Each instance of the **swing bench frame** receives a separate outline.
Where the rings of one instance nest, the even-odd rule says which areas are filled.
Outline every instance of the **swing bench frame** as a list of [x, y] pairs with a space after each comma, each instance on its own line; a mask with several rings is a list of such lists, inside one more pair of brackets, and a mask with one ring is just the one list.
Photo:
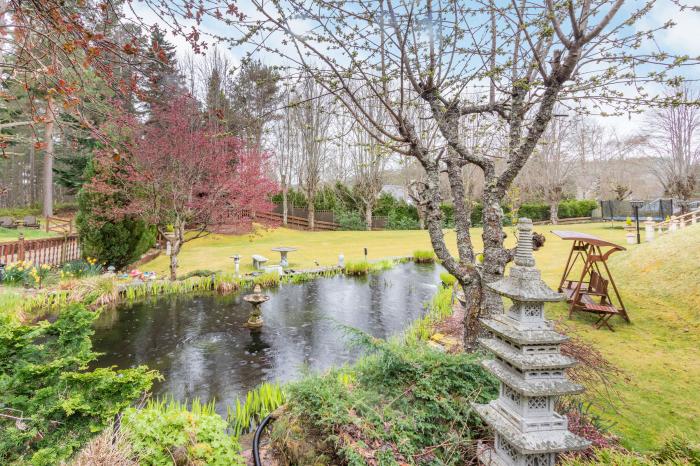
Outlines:
[[[607, 259], [614, 253], [618, 251], [625, 251], [624, 247], [618, 245], [584, 233], [569, 231], [555, 230], [551, 232], [564, 240], [569, 240], [573, 242], [559, 286], [558, 291], [566, 295], [569, 306], [569, 318], [572, 318], [574, 312], [588, 312], [597, 315], [599, 319], [593, 324], [597, 328], [605, 327], [614, 332], [609, 320], [617, 314], [629, 323], [630, 319], [612, 275], [607, 264]], [[576, 276], [575, 267], [579, 262], [583, 262], [577, 280], [570, 277], [572, 275]]]

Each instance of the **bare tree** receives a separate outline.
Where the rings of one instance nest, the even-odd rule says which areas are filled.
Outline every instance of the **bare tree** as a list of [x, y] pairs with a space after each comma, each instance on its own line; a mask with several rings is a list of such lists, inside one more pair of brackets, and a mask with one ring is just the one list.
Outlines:
[[561, 119], [554, 119], [549, 125], [532, 156], [518, 177], [518, 181], [524, 191], [532, 193], [549, 204], [550, 210], [550, 220], [552, 224], [558, 224], [558, 210], [559, 204], [568, 192], [575, 166], [575, 154], [569, 139], [571, 132], [571, 122]]
[[[484, 285], [501, 278], [512, 253], [504, 248], [501, 202], [535, 148], [552, 117], [555, 105], [561, 102], [573, 110], [585, 107], [585, 101], [612, 107], [616, 113], [652, 100], [643, 88], [646, 81], [659, 79], [658, 67], [695, 65], [698, 60], [666, 54], [640, 52], [639, 43], [655, 32], [632, 26], [651, 10], [651, 3], [619, 15], [624, 1], [582, 0], [578, 2], [530, 2], [526, 0], [462, 2], [458, 0], [415, 2], [403, 0], [305, 1], [267, 2], [252, 0], [260, 15], [250, 21], [246, 40], [269, 52], [285, 54], [285, 59], [308, 71], [327, 92], [331, 92], [363, 128], [392, 151], [416, 159], [425, 171], [424, 180], [416, 185], [432, 244], [444, 267], [458, 279], [471, 302], [468, 316], [485, 315], [502, 310], [502, 300]], [[460, 132], [460, 120], [474, 114], [489, 115], [505, 124], [507, 136], [500, 162], [490, 156], [473, 152], [465, 145]], [[476, 165], [483, 174], [484, 263], [482, 268], [476, 268], [462, 173], [466, 165]], [[440, 180], [443, 172], [447, 175], [454, 206], [458, 256], [453, 256], [447, 248], [442, 228]], [[392, 124], [388, 127], [374, 119], [365, 102], [356, 95], [359, 87], [381, 100], [383, 113]], [[444, 143], [430, 147], [423, 138], [415, 115], [427, 115]], [[268, 36], [281, 30], [286, 36], [283, 42], [290, 46], [283, 51], [267, 42]], [[625, 95], [618, 85], [634, 83], [639, 94]], [[666, 78], [679, 79], [672, 71]]]
[[698, 179], [700, 167], [700, 102], [698, 93], [689, 88], [685, 87], [676, 94], [671, 95], [679, 100], [664, 108], [654, 111], [648, 120], [645, 132], [647, 146], [657, 158], [655, 174], [662, 185], [666, 194], [678, 199], [681, 203], [682, 212], [687, 212], [688, 200], [692, 198], [698, 187]]
[[296, 131], [294, 113], [295, 109], [291, 107], [292, 101], [292, 90], [287, 86], [282, 93], [282, 100], [287, 104], [283, 107], [281, 117], [274, 122], [272, 133], [274, 149], [272, 150], [273, 156], [273, 162], [276, 168], [282, 195], [283, 217], [283, 225], [288, 225], [288, 195], [292, 180], [293, 171], [297, 168], [297, 164], [301, 154], [300, 138]]
[[[372, 214], [383, 185], [385, 168], [391, 152], [362, 127], [355, 123], [352, 133], [353, 143], [350, 150], [354, 180], [354, 191], [363, 205], [367, 230], [372, 230]], [[381, 111], [381, 103], [375, 99], [374, 105], [368, 104], [368, 110], [378, 113], [374, 117], [378, 120], [385, 114]]]
[[311, 75], [306, 75], [301, 81], [296, 90], [295, 100], [291, 104], [294, 108], [294, 117], [295, 127], [299, 134], [301, 150], [299, 162], [299, 171], [300, 185], [306, 195], [308, 204], [308, 225], [312, 231], [315, 227], [315, 203], [316, 195], [321, 184], [324, 166], [328, 154], [327, 150], [333, 110], [333, 97], [322, 88]]

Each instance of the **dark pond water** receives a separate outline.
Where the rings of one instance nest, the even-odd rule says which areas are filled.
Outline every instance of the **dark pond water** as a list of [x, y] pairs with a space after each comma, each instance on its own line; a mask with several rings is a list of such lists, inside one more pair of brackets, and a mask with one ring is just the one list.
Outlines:
[[104, 354], [97, 365], [125, 368], [143, 364], [160, 371], [165, 379], [154, 386], [154, 395], [168, 394], [179, 400], [198, 398], [203, 401], [217, 400], [218, 409], [224, 411], [227, 404], [264, 381], [288, 381], [297, 378], [305, 371], [318, 371], [353, 360], [358, 356], [357, 350], [349, 349], [346, 336], [339, 323], [361, 329], [377, 337], [385, 338], [400, 332], [425, 313], [425, 304], [434, 295], [439, 278], [440, 266], [406, 263], [382, 273], [360, 278], [345, 277], [323, 278], [299, 285], [285, 285], [267, 292], [272, 298], [262, 306], [264, 325], [260, 332], [252, 332], [243, 326], [249, 314], [250, 306], [240, 295], [221, 296], [211, 295], [165, 297], [121, 306], [111, 311], [104, 311], [96, 323], [96, 332], [93, 338], [95, 350]]

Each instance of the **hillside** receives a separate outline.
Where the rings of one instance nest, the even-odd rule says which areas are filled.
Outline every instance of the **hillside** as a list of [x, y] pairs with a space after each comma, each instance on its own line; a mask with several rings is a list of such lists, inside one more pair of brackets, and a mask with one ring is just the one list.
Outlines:
[[[700, 344], [700, 226], [694, 226], [645, 244], [629, 246], [629, 250], [613, 255], [609, 264], [630, 314], [632, 325], [613, 318], [615, 333], [590, 327], [592, 316], [577, 314], [573, 321], [567, 321], [582, 338], [593, 343], [615, 364], [624, 370], [629, 381], [617, 380], [616, 387], [623, 396], [623, 401], [616, 406], [617, 412], [606, 408], [606, 417], [616, 422], [612, 429], [622, 435], [626, 446], [642, 450], [654, 448], [671, 432], [680, 431], [698, 439], [700, 434], [700, 360], [697, 355]], [[545, 269], [546, 278], [552, 286], [558, 284], [558, 277], [548, 265]], [[551, 308], [554, 316], [566, 316], [566, 308], [562, 303]], [[595, 233], [621, 244], [622, 233], [610, 234]], [[550, 237], [547, 246], [559, 248], [566, 242]], [[557, 272], [561, 272], [567, 256], [563, 255]]]

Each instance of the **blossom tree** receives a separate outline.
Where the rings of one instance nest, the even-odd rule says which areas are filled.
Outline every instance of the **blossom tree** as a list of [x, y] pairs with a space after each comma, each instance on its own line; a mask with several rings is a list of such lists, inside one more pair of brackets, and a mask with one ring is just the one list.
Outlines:
[[114, 143], [100, 152], [96, 159], [97, 170], [91, 188], [107, 194], [115, 202], [100, 207], [111, 217], [136, 216], [156, 226], [159, 232], [171, 241], [170, 279], [177, 278], [178, 255], [184, 243], [206, 235], [214, 225], [245, 227], [250, 225], [255, 211], [270, 210], [269, 196], [276, 188], [275, 184], [267, 175], [267, 154], [247, 147], [239, 138], [218, 134], [200, 112], [196, 101], [189, 96], [179, 96], [167, 105], [154, 110], [156, 118], [144, 125], [131, 116], [121, 113], [115, 116], [103, 130], [109, 134]]

